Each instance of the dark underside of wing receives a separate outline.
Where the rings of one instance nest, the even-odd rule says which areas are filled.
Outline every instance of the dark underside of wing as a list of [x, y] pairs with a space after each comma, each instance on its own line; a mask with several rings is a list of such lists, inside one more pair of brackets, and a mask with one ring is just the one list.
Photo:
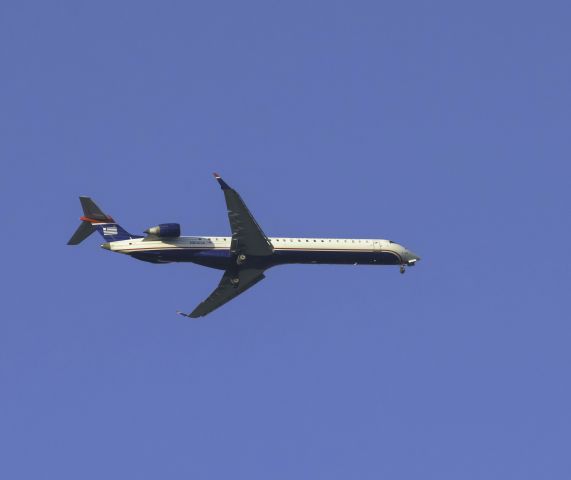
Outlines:
[[240, 195], [218, 176], [216, 177], [224, 193], [232, 235], [232, 241], [231, 250], [236, 253], [254, 256], [267, 256], [272, 255], [273, 251], [272, 245], [260, 227], [242, 199]]
[[273, 247], [238, 193], [227, 184], [219, 175], [214, 174], [223, 191], [225, 198], [232, 235], [231, 249], [231, 265], [225, 272], [217, 288], [189, 314], [181, 314], [192, 318], [196, 318], [204, 316], [228, 302], [253, 286], [264, 278], [264, 262], [259, 260], [273, 255]]
[[[228, 271], [225, 272], [218, 286], [207, 299], [198, 305], [188, 316], [192, 318], [196, 318], [204, 316], [236, 297], [265, 278], [263, 270], [257, 269], [252, 269], [244, 268], [233, 275]], [[231, 280], [238, 281], [236, 286]]]

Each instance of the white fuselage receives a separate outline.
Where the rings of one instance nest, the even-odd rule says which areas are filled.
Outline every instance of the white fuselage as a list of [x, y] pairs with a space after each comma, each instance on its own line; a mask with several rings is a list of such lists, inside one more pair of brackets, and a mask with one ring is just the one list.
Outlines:
[[[348, 254], [348, 257], [355, 253], [389, 253], [398, 257], [401, 264], [412, 264], [419, 258], [400, 244], [384, 239], [350, 239], [328, 238], [280, 237], [268, 237], [276, 253], [283, 253], [294, 252], [310, 254], [320, 252], [327, 253]], [[207, 251], [224, 250], [229, 251], [232, 237], [224, 236], [184, 236], [172, 238], [162, 238], [150, 236], [149, 237], [117, 241], [108, 243], [105, 248], [118, 253], [135, 254], [148, 252], [185, 251]]]

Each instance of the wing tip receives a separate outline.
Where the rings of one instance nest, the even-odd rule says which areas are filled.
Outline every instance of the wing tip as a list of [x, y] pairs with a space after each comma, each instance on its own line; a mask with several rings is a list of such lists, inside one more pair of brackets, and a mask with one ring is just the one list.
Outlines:
[[195, 319], [199, 317], [197, 315], [193, 315], [193, 313], [187, 313], [180, 311], [177, 310], [176, 312], [177, 314], [187, 318], [190, 318]]
[[223, 190], [228, 189], [230, 189], [229, 185], [223, 180], [219, 174], [215, 172], [213, 175], [220, 185]]

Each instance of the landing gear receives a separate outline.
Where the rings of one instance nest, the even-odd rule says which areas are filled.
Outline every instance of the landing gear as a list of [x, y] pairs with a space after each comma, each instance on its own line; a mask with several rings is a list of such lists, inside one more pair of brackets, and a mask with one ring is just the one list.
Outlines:
[[405, 265], [401, 265], [400, 268], [400, 273], [403, 274], [407, 271], [406, 270]]
[[242, 254], [241, 254], [237, 256], [236, 264], [237, 263], [239, 265], [243, 264], [246, 260], [247, 259], [246, 255]]
[[237, 287], [239, 283], [239, 278], [235, 277], [237, 278], [232, 278], [230, 279], [230, 283], [235, 287]]

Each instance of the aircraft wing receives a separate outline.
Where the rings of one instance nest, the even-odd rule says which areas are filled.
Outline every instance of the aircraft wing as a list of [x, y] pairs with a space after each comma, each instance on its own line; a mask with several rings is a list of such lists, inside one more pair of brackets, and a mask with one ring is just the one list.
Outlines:
[[273, 248], [270, 242], [248, 209], [246, 205], [238, 193], [227, 184], [218, 174], [214, 174], [224, 193], [227, 207], [232, 234], [231, 251], [235, 254], [240, 254], [256, 256], [268, 256], [273, 254]]
[[[225, 272], [217, 288], [211, 294], [208, 298], [201, 303], [189, 314], [178, 312], [181, 315], [192, 318], [196, 318], [204, 316], [236, 297], [265, 278], [262, 269], [248, 268], [244, 268], [240, 270], [232, 272], [228, 270]], [[238, 285], [232, 283], [232, 279], [238, 279]]]

